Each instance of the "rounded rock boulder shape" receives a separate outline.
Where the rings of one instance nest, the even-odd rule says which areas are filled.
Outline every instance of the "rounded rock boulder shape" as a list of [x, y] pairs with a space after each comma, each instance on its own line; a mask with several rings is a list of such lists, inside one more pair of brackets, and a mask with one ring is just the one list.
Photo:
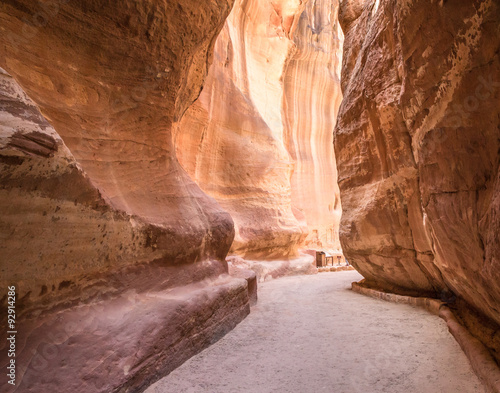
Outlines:
[[232, 1], [127, 1], [119, 3], [103, 0], [90, 2], [61, 0], [52, 2], [6, 1], [0, 5], [0, 21], [3, 31], [1, 39], [0, 65], [10, 73], [39, 107], [41, 112], [61, 137], [82, 169], [110, 207], [131, 216], [140, 226], [148, 226], [156, 250], [164, 250], [161, 258], [167, 263], [191, 262], [208, 258], [223, 260], [233, 240], [234, 228], [230, 215], [212, 198], [206, 195], [190, 178], [177, 161], [171, 133], [172, 122], [181, 118], [188, 106], [197, 98], [210, 62], [215, 38], [232, 6]]

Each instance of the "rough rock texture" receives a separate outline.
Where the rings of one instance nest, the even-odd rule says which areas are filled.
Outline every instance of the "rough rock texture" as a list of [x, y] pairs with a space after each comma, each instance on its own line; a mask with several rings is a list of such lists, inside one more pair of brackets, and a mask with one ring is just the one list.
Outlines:
[[336, 24], [336, 9], [326, 0], [305, 2], [297, 0], [251, 0], [237, 1], [216, 43], [214, 61], [199, 99], [189, 109], [178, 126], [175, 138], [179, 162], [206, 193], [214, 197], [231, 215], [235, 222], [236, 234], [231, 253], [253, 259], [276, 259], [297, 256], [297, 247], [302, 245], [308, 233], [313, 241], [322, 242], [324, 247], [338, 248], [337, 231], [340, 211], [331, 133], [340, 99], [339, 79], [339, 60], [342, 37]]
[[342, 72], [342, 88], [344, 96], [335, 133], [335, 146], [343, 208], [341, 239], [343, 249], [350, 262], [370, 281], [387, 289], [410, 290], [420, 293], [439, 294], [449, 297], [451, 292], [496, 322], [500, 324], [500, 254], [499, 235], [500, 183], [499, 162], [500, 86], [499, 31], [500, 9], [498, 2], [492, 0], [467, 2], [378, 0], [374, 1], [344, 1], [341, 6], [340, 21], [345, 34], [345, 44]]
[[[148, 227], [135, 221], [133, 217], [112, 209], [91, 182], [59, 136], [11, 76], [0, 69], [0, 195], [0, 205], [2, 213], [0, 220], [2, 239], [0, 250], [2, 257], [1, 272], [1, 285], [6, 286], [15, 284], [18, 298], [23, 299], [25, 303], [54, 300], [64, 293], [64, 301], [85, 273], [91, 276], [108, 269], [158, 258], [162, 255], [145, 245], [148, 233]], [[90, 278], [86, 277], [82, 281], [88, 283]]]
[[[226, 256], [234, 236], [233, 221], [214, 199], [204, 194], [177, 163], [170, 128], [198, 95], [209, 64], [215, 39], [232, 5], [232, 1], [123, 1], [118, 8], [114, 1], [3, 1], [0, 6], [0, 77], [0, 286], [16, 285], [18, 322], [21, 327], [17, 340], [17, 391], [63, 391], [86, 392], [137, 391], [141, 386], [166, 373], [231, 328], [249, 312], [247, 281], [227, 276]], [[0, 367], [6, 366], [5, 329], [1, 329]], [[6, 296], [1, 292], [1, 326], [5, 326]], [[3, 372], [0, 383], [7, 386]]]
[[[18, 392], [117, 392], [140, 392], [160, 377], [166, 375], [190, 357], [214, 342], [230, 330], [248, 314], [248, 294], [245, 280], [222, 276], [217, 280], [157, 291], [153, 289], [139, 293], [131, 288], [123, 297], [115, 297], [106, 301], [83, 304], [78, 307], [64, 309], [56, 314], [42, 314], [37, 318], [24, 321], [19, 325], [23, 332], [23, 338], [29, 335], [28, 341], [18, 340], [16, 360], [18, 366], [17, 375]], [[2, 379], [3, 386], [8, 386]]]

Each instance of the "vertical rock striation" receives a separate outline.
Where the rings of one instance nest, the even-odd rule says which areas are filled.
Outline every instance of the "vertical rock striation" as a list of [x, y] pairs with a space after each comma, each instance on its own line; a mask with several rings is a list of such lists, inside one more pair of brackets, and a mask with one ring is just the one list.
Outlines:
[[320, 239], [325, 247], [338, 247], [337, 229], [340, 211], [331, 133], [340, 99], [338, 76], [338, 66], [342, 37], [336, 24], [336, 10], [331, 1], [283, 1], [253, 0], [249, 1], [237, 1], [216, 43], [214, 60], [201, 95], [179, 123], [175, 138], [179, 161], [201, 188], [216, 199], [231, 215], [235, 222], [236, 235], [231, 252], [245, 257], [267, 259], [295, 256], [309, 232], [311, 239]]
[[235, 222], [236, 235], [231, 251], [245, 257], [266, 258], [295, 255], [298, 242], [303, 238], [303, 231], [292, 211], [290, 177], [293, 170], [293, 164], [283, 142], [283, 121], [281, 107], [283, 96], [282, 76], [293, 44], [290, 35], [303, 8], [299, 1], [293, 0], [273, 2], [266, 0], [237, 1], [216, 43], [214, 61], [203, 90], [198, 100], [188, 111], [179, 125], [176, 135], [177, 154], [182, 165], [203, 190], [215, 197], [230, 214]]
[[337, 181], [337, 171], [333, 146], [333, 131], [341, 98], [340, 79], [343, 39], [343, 34], [338, 21], [338, 1], [326, 0], [309, 0], [300, 18], [293, 36], [295, 47], [284, 76], [284, 90], [285, 144], [295, 164], [291, 180], [292, 192], [292, 205], [305, 220], [309, 233], [306, 242], [306, 246], [330, 249], [340, 249], [338, 232], [341, 214], [340, 196]]
[[344, 96], [334, 137], [343, 207], [341, 238], [343, 250], [369, 282], [391, 289], [433, 293], [448, 296], [453, 293], [496, 323], [500, 323], [499, 194], [500, 48], [500, 6], [496, 1], [446, 2], [376, 0], [372, 1], [343, 1], [339, 19], [346, 36], [342, 72], [342, 88]]

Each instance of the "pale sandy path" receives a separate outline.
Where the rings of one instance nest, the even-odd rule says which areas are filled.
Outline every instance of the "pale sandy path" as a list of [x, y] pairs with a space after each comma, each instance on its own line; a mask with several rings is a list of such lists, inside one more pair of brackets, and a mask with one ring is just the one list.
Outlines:
[[344, 393], [455, 393], [484, 392], [483, 387], [473, 372], [464, 354], [447, 330], [443, 321], [423, 310], [406, 305], [393, 304], [360, 295], [349, 290], [351, 282], [362, 278], [357, 272], [350, 271], [309, 276], [288, 277], [260, 284], [258, 305], [252, 308], [251, 314], [231, 332], [217, 343], [191, 359], [166, 377], [150, 387], [146, 393], [234, 393], [238, 392], [253, 393], [283, 392], [304, 393], [327, 392]]

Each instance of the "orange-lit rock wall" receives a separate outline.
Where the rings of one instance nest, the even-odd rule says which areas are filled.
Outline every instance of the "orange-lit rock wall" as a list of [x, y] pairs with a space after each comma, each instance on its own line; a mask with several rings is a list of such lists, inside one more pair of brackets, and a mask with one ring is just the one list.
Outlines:
[[244, 257], [268, 259], [296, 256], [298, 247], [310, 244], [338, 249], [338, 226], [340, 210], [332, 141], [332, 133], [340, 99], [339, 70], [342, 35], [336, 21], [337, 9], [328, 1], [282, 1], [254, 0], [237, 2], [216, 42], [214, 60], [201, 95], [179, 123], [176, 131], [175, 142], [180, 163], [205, 192], [214, 197], [231, 215], [235, 223], [236, 237], [230, 252]]
[[309, 247], [339, 250], [339, 229], [341, 210], [340, 196], [337, 181], [337, 171], [333, 146], [333, 132], [342, 96], [340, 86], [340, 73], [342, 54], [343, 34], [338, 21], [338, 1], [317, 0], [307, 2], [306, 7], [299, 20], [293, 39], [296, 46], [285, 73], [284, 80], [284, 93], [285, 143], [295, 165], [291, 180], [292, 192], [292, 206], [303, 216], [309, 232], [305, 245]]

